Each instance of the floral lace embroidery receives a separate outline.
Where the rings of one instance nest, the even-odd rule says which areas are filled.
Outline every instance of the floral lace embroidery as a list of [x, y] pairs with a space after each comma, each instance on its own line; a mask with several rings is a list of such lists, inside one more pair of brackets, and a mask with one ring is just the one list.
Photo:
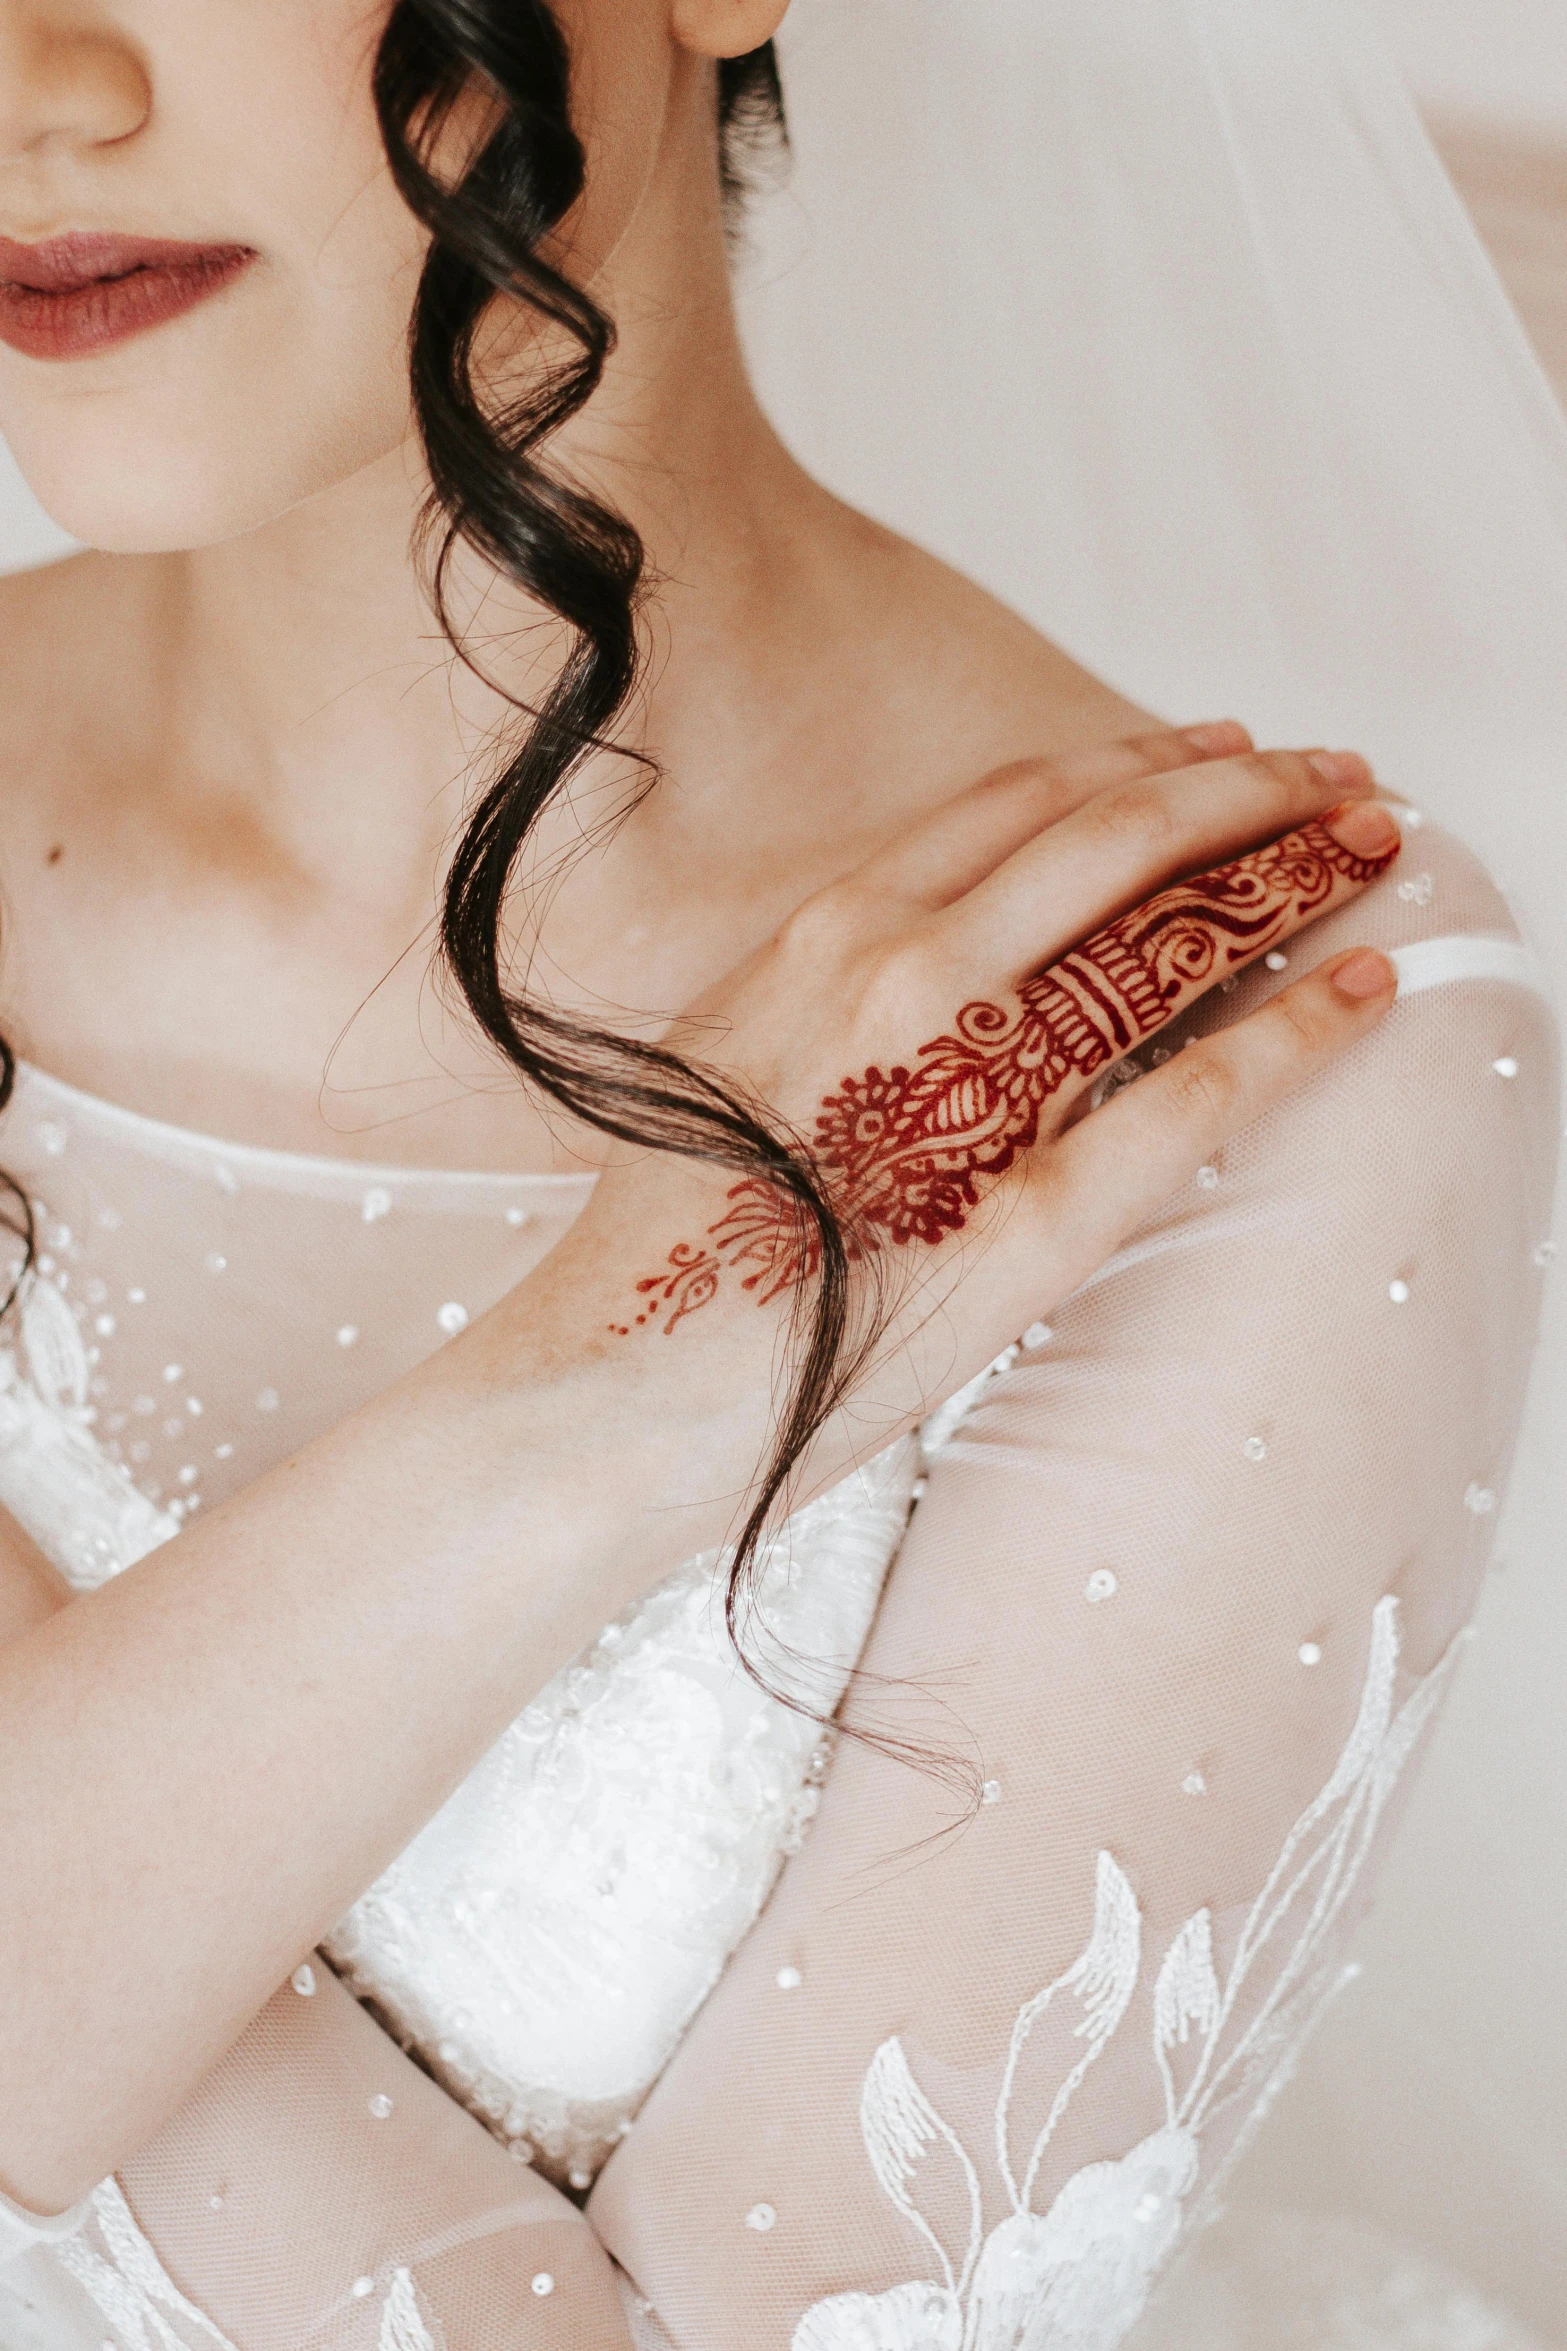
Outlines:
[[[851, 2292], [818, 2302], [796, 2324], [791, 2351], [1114, 2351], [1145, 2309], [1154, 2278], [1177, 2242], [1201, 2169], [1203, 2131], [1222, 2110], [1247, 2107], [1244, 2138], [1287, 2078], [1309, 2026], [1348, 1972], [1334, 1967], [1326, 1947], [1361, 1874], [1387, 1800], [1436, 1703], [1463, 1635], [1395, 1714], [1392, 1701], [1399, 1654], [1398, 1602], [1387, 1596], [1374, 1609], [1369, 1665], [1357, 1719], [1329, 1781], [1291, 1829], [1221, 1981], [1207, 1909], [1188, 1917], [1165, 1953], [1153, 1995], [1153, 2058], [1163, 2089], [1165, 2122], [1118, 2161], [1094, 2163], [1071, 2175], [1043, 2215], [1032, 2208], [1042, 2161], [1065, 2111], [1122, 2023], [1142, 1975], [1142, 1919], [1133, 1890], [1112, 1855], [1099, 1854], [1093, 1933], [1076, 1963], [1022, 2006], [1013, 2028], [995, 2113], [995, 2162], [1012, 2210], [986, 2235], [980, 2178], [973, 2158], [915, 2081], [899, 2038], [887, 2039], [873, 2055], [861, 2092], [861, 2130], [876, 2182], [936, 2255], [940, 2276], [873, 2294]], [[1083, 2054], [1060, 2084], [1019, 2176], [1010, 2117], [1017, 2076], [1033, 2029], [1055, 2003], [1075, 2007]], [[931, 2163], [956, 2164], [971, 2215], [967, 2246], [958, 2265], [920, 2210], [919, 2186]], [[1265, 1960], [1276, 1964], [1265, 1990], [1257, 1979]]]

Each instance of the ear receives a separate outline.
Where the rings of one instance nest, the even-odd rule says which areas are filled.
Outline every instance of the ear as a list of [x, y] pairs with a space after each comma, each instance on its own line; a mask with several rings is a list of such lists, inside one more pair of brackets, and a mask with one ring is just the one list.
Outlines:
[[670, 27], [679, 46], [696, 55], [717, 59], [743, 56], [767, 42], [777, 30], [787, 10], [788, 0], [670, 0]]

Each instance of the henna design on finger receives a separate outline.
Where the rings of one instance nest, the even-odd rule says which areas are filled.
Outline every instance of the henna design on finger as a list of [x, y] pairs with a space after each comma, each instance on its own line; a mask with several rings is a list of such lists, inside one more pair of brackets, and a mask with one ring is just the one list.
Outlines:
[[[1400, 844], [1368, 858], [1349, 851], [1318, 821], [1234, 862], [1168, 889], [1120, 917], [1022, 984], [1012, 1007], [977, 999], [961, 1007], [951, 1031], [920, 1046], [915, 1066], [870, 1067], [822, 1100], [811, 1143], [855, 1255], [916, 1241], [935, 1245], [962, 1230], [980, 1199], [980, 1183], [997, 1181], [1037, 1140], [1044, 1106], [1065, 1087], [1088, 1079], [1166, 1025], [1195, 993], [1236, 971], [1325, 907], [1341, 882], [1361, 887], [1388, 869]], [[814, 1276], [819, 1254], [813, 1237], [801, 1233], [793, 1205], [760, 1178], [735, 1184], [703, 1244], [680, 1243], [660, 1272], [636, 1284], [641, 1307], [616, 1333], [658, 1322], [667, 1333], [719, 1293], [725, 1269], [739, 1273], [741, 1287], [766, 1304]]]

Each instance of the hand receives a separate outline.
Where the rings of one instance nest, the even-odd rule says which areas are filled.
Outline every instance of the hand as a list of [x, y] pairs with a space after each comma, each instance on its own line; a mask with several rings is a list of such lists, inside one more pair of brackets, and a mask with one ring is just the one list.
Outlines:
[[[1216, 985], [1366, 887], [1398, 854], [1397, 825], [1372, 801], [1372, 772], [1355, 754], [1253, 752], [1242, 729], [1153, 734], [1074, 761], [1017, 765], [984, 779], [846, 878], [808, 900], [763, 950], [691, 1009], [679, 1043], [801, 1135], [821, 1170], [891, 1339], [857, 1397], [856, 1416], [880, 1441], [983, 1365], [1027, 1322], [1067, 1296], [1224, 1141], [1375, 1025], [1394, 999], [1393, 968], [1370, 951], [1341, 956], [1085, 1117], [1095, 1080]], [[642, 1158], [613, 1167], [568, 1245], [579, 1346], [642, 1349], [666, 1413], [745, 1385], [768, 1396], [777, 1314], [818, 1272], [818, 1239], [787, 1198], [759, 1177], [724, 1178], [684, 1160]]]

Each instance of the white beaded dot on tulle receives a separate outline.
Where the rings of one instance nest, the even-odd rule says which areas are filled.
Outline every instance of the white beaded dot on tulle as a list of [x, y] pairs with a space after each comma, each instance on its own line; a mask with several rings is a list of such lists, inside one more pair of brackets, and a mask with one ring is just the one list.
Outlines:
[[1396, 1304], [1407, 1303], [1411, 1295], [1410, 1286], [1406, 1280], [1399, 1278], [1389, 1283], [1388, 1294], [1391, 1301]]
[[1491, 1066], [1497, 1075], [1505, 1079], [1514, 1079], [1519, 1073], [1520, 1064], [1515, 1057], [1508, 1055], [1494, 1060]]
[[298, 1995], [306, 1997], [313, 1996], [317, 1988], [317, 1981], [314, 1969], [307, 1963], [299, 1966], [294, 1972], [290, 1980], [293, 1989]]
[[759, 2233], [766, 2233], [775, 2226], [777, 2216], [774, 2208], [766, 2203], [756, 2203], [745, 2216], [745, 2227]]
[[371, 1187], [362, 1195], [361, 1214], [364, 1223], [372, 1224], [386, 1217], [392, 1208], [392, 1198], [390, 1193], [382, 1187]]
[[541, 2271], [533, 2276], [531, 2283], [531, 2290], [536, 2297], [545, 2298], [555, 2291], [555, 2280], [551, 2273]]
[[345, 1349], [352, 1347], [360, 1336], [357, 1326], [350, 1324], [344, 1324], [337, 1330], [336, 1339], [338, 1346]]
[[1050, 1342], [1054, 1335], [1052, 1326], [1042, 1321], [1035, 1321], [1023, 1332], [1021, 1343], [1025, 1349], [1033, 1350], [1044, 1346]]
[[1299, 1661], [1304, 1666], [1315, 1666], [1322, 1661], [1323, 1651], [1320, 1645], [1312, 1640], [1301, 1644], [1297, 1652]]
[[1488, 1515], [1495, 1509], [1495, 1492], [1473, 1480], [1465, 1490], [1464, 1499], [1465, 1508], [1475, 1516]]
[[1434, 890], [1433, 877], [1428, 873], [1422, 873], [1399, 882], [1396, 894], [1401, 901], [1425, 907], [1430, 904]]
[[465, 1328], [469, 1319], [466, 1308], [457, 1301], [449, 1301], [439, 1308], [436, 1319], [442, 1331], [454, 1336]]
[[388, 2119], [394, 2111], [394, 2101], [385, 2093], [377, 2093], [368, 2099], [368, 2110], [372, 2117], [378, 2120]]
[[1108, 1567], [1094, 1570], [1085, 1584], [1085, 1598], [1092, 1604], [1098, 1604], [1115, 1595], [1119, 1587], [1116, 1575]]
[[1183, 1792], [1190, 1796], [1196, 1796], [1206, 1793], [1207, 1783], [1203, 1774], [1198, 1771], [1192, 1771], [1181, 1782]]
[[1253, 1463], [1260, 1463], [1266, 1459], [1268, 1450], [1266, 1440], [1258, 1434], [1246, 1438], [1243, 1449], [1246, 1458]]
[[1267, 954], [1265, 960], [1266, 966], [1270, 971], [1279, 972], [1287, 968], [1289, 958], [1283, 951], [1275, 949]]
[[775, 1982], [778, 1989], [787, 1991], [800, 1988], [803, 1979], [800, 1970], [793, 1966], [785, 1966], [776, 1971]]
[[1219, 1170], [1214, 1165], [1206, 1164], [1197, 1169], [1196, 1180], [1200, 1188], [1207, 1189], [1217, 1188], [1220, 1182]]
[[366, 2299], [374, 2290], [374, 2278], [367, 2275], [362, 2275], [353, 2281], [350, 2291], [355, 2299]]

